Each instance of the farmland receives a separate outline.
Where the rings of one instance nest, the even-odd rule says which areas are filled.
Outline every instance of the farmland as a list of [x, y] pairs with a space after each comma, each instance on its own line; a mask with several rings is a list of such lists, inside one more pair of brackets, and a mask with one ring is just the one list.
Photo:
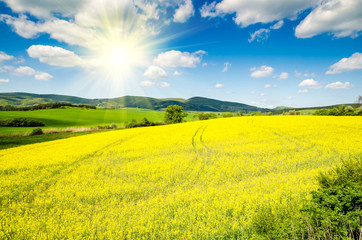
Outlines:
[[[38, 120], [43, 122], [45, 125], [44, 129], [54, 128], [61, 129], [72, 127], [91, 127], [99, 125], [108, 125], [113, 123], [122, 125], [127, 121], [134, 119], [138, 121], [145, 117], [152, 121], [159, 121], [163, 120], [164, 112], [162, 111], [158, 111], [142, 109], [96, 109], [98, 110], [88, 109], [71, 108], [69, 109], [51, 109], [31, 111], [0, 111], [0, 119], [15, 118], [24, 117]], [[14, 133], [22, 133], [31, 131], [34, 127], [0, 127], [0, 135], [6, 135]], [[190, 113], [188, 120], [192, 120], [192, 116]]]
[[[198, 239], [260, 238], [254, 224], [266, 209], [279, 214], [275, 221], [296, 215], [302, 203], [309, 198], [310, 191], [316, 188], [314, 176], [349, 157], [361, 157], [362, 117], [272, 116], [256, 117], [239, 117], [106, 132], [0, 150], [0, 185], [1, 189], [0, 228], [0, 238], [25, 239], [83, 238], [94, 239]], [[273, 226], [271, 222], [264, 223]]]

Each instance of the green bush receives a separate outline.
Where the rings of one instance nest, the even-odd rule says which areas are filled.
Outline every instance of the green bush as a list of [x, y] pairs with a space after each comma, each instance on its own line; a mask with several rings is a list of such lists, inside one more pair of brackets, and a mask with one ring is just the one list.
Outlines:
[[289, 203], [287, 208], [278, 205], [274, 206], [267, 205], [261, 206], [255, 215], [251, 216], [251, 226], [253, 231], [261, 237], [268, 239], [361, 239], [362, 219], [362, 156], [345, 161], [328, 172], [319, 174], [317, 180], [319, 187], [316, 191], [311, 192], [312, 200], [303, 200], [301, 207], [298, 203], [298, 199]]
[[40, 126], [44, 126], [46, 125], [42, 122], [37, 120], [25, 118], [12, 118], [14, 119], [10, 119], [0, 120], [0, 126], [11, 127], [33, 127]]
[[41, 128], [36, 128], [34, 129], [33, 129], [31, 133], [28, 135], [32, 136], [39, 135], [45, 134], [44, 133]]
[[341, 165], [334, 168], [329, 172], [320, 174], [318, 177], [319, 190], [312, 192], [312, 200], [303, 207], [302, 212], [308, 217], [316, 235], [321, 236], [325, 235], [326, 228], [328, 229], [329, 235], [335, 238], [344, 238], [349, 235], [354, 236], [357, 240], [361, 234], [360, 229], [362, 225], [362, 158], [346, 161], [344, 161]]
[[170, 124], [175, 123], [179, 123], [184, 122], [184, 118], [187, 117], [188, 113], [184, 112], [183, 113], [183, 108], [182, 106], [174, 105], [169, 105], [166, 109], [164, 118], [166, 123]]

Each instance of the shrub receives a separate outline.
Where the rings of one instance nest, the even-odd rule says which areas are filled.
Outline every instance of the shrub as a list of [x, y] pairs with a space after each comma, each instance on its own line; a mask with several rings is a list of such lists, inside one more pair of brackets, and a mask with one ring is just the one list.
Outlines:
[[33, 129], [31, 133], [28, 135], [32, 136], [39, 135], [45, 134], [44, 133], [41, 128], [36, 128], [34, 129]]
[[11, 127], [33, 127], [40, 126], [44, 126], [46, 125], [42, 122], [37, 120], [25, 118], [12, 118], [14, 119], [10, 119], [0, 120], [0, 126]]
[[223, 112], [222, 117], [226, 118], [229, 117], [233, 117], [233, 114], [230, 112], [226, 113], [224, 113]]
[[358, 240], [361, 234], [360, 229], [362, 225], [362, 158], [353, 160], [345, 161], [340, 165], [334, 168], [329, 172], [320, 174], [318, 177], [319, 190], [312, 192], [312, 200], [306, 204], [302, 211], [308, 218], [317, 236], [324, 236], [327, 228], [330, 235], [334, 238], [343, 238], [349, 235], [353, 235]]
[[194, 115], [194, 117], [198, 117], [199, 120], [204, 120], [213, 119], [217, 118], [217, 115], [214, 113], [201, 113]]

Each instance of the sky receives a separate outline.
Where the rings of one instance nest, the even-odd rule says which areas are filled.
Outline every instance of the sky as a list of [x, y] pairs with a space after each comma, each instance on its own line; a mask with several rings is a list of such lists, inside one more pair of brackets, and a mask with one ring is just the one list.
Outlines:
[[61, 94], [92, 98], [108, 98], [128, 95], [164, 98], [187, 98], [199, 96], [269, 108], [280, 106], [307, 107], [357, 102], [358, 95], [362, 95], [362, 0], [193, 0], [0, 0], [0, 92], [26, 92], [44, 94]]

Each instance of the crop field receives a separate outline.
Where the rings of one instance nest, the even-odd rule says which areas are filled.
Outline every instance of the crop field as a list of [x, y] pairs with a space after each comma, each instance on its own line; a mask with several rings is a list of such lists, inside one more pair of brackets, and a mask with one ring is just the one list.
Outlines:
[[254, 225], [263, 220], [263, 214], [277, 212], [280, 218], [287, 218], [297, 213], [303, 201], [309, 198], [310, 191], [316, 188], [315, 177], [319, 172], [327, 170], [345, 158], [362, 156], [362, 117], [282, 116], [262, 116], [258, 117], [236, 117], [161, 126], [121, 130], [94, 134], [0, 150], [0, 239], [232, 239], [259, 239]]
[[[95, 110], [91, 109], [86, 110], [73, 108], [75, 109], [53, 109], [29, 111], [0, 111], [0, 119], [15, 118], [24, 117], [38, 120], [43, 122], [46, 126], [42, 129], [52, 128], [63, 129], [69, 127], [91, 127], [99, 125], [108, 125], [114, 123], [121, 125], [126, 121], [130, 122], [133, 119], [138, 121], [145, 117], [152, 121], [163, 121], [164, 111], [157, 111], [142, 109], [99, 109]], [[13, 133], [21, 133], [30, 131], [35, 127], [0, 127], [0, 135], [7, 135]], [[188, 120], [192, 120], [192, 115], [189, 114]]]

